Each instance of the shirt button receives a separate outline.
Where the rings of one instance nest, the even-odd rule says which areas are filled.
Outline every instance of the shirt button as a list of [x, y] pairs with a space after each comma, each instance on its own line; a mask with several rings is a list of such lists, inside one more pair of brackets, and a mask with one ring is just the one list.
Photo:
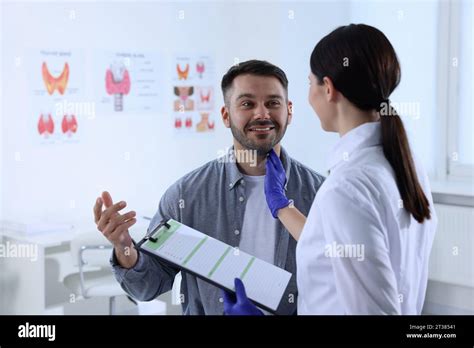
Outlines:
[[240, 231], [238, 230], [236, 230], [234, 231], [235, 235], [239, 235], [240, 233]]
[[219, 297], [219, 302], [222, 303], [223, 302], [223, 298], [221, 297]]
[[241, 196], [239, 199], [240, 202], [243, 202], [244, 201], [244, 197]]

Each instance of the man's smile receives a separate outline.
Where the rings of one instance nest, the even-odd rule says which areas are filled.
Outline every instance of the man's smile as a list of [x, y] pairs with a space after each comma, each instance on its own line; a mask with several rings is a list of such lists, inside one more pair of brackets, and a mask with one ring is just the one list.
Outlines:
[[267, 134], [274, 130], [275, 128], [275, 126], [253, 126], [249, 128], [248, 131], [257, 134]]

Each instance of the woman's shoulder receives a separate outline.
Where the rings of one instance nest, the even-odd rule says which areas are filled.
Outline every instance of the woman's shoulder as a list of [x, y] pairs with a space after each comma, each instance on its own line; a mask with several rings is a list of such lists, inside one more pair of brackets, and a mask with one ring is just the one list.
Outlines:
[[385, 196], [391, 196], [384, 199], [391, 199], [396, 196], [398, 191], [393, 170], [383, 154], [383, 150], [373, 149], [368, 151], [359, 158], [352, 158], [348, 160], [353, 162], [341, 167], [334, 173], [329, 175], [325, 183], [325, 193], [335, 192], [342, 196], [353, 200], [358, 203], [372, 204], [381, 200]]

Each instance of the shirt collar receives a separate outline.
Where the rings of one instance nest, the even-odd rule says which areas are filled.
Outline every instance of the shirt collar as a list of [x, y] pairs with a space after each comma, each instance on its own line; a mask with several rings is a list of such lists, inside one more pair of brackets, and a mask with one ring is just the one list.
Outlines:
[[346, 162], [350, 161], [351, 155], [355, 152], [368, 147], [380, 145], [381, 143], [381, 130], [380, 121], [365, 123], [351, 130], [341, 137], [331, 151], [328, 160], [328, 170], [331, 171], [342, 162]]
[[[224, 157], [225, 168], [228, 175], [228, 186], [229, 190], [234, 188], [241, 180], [243, 176], [238, 167], [235, 158], [234, 149], [234, 145], [227, 150], [227, 151]], [[288, 182], [290, 175], [291, 159], [288, 155], [285, 149], [281, 145], [280, 150], [281, 148], [280, 158], [282, 162], [283, 166], [285, 170], [287, 181]], [[285, 187], [286, 190], [286, 184]]]

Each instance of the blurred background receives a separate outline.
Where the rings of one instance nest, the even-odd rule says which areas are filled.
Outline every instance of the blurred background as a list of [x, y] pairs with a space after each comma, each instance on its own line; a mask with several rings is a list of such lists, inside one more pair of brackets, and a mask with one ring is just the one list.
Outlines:
[[131, 232], [136, 239], [142, 237], [165, 189], [184, 174], [221, 155], [232, 143], [232, 134], [223, 126], [219, 110], [223, 103], [220, 87], [220, 78], [233, 64], [250, 59], [267, 60], [281, 67], [289, 77], [289, 96], [294, 104], [294, 118], [282, 143], [292, 156], [326, 176], [326, 155], [339, 136], [323, 132], [307, 101], [310, 52], [320, 39], [338, 26], [353, 23], [365, 23], [381, 29], [393, 44], [401, 62], [402, 80], [390, 99], [403, 118], [413, 150], [429, 171], [439, 224], [430, 262], [430, 277], [424, 309], [424, 314], [474, 314], [474, 224], [473, 51], [473, 1], [340, 1], [5, 1], [1, 2], [0, 198], [0, 314], [181, 314], [178, 280], [172, 291], [149, 303], [135, 303], [126, 297], [112, 277], [108, 264], [111, 248], [94, 225], [92, 210], [95, 200], [103, 190], [108, 190], [114, 200], [123, 200], [141, 217]]

